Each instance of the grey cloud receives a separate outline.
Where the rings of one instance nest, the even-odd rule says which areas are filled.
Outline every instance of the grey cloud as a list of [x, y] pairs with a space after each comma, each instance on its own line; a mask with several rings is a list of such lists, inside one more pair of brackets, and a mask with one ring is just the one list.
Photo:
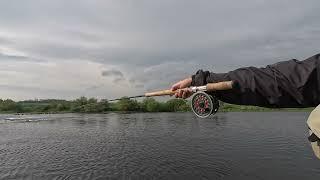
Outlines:
[[6, 38], [0, 36], [0, 45], [3, 44], [1, 45], [6, 44], [10, 44], [11, 42]]
[[118, 77], [123, 78], [124, 76], [122, 72], [118, 70], [113, 69], [111, 70], [106, 70], [102, 71], [101, 75], [104, 76]]
[[114, 78], [113, 81], [113, 82], [117, 84], [118, 83], [125, 81], [126, 80], [122, 77], [116, 77], [118, 78]]
[[[143, 0], [134, 3], [125, 1], [100, 1], [96, 0], [88, 1], [83, 0], [57, 1], [26, 1], [11, 0], [0, 3], [0, 47], [7, 47], [25, 53], [27, 57], [16, 57], [4, 55], [0, 55], [0, 60], [5, 59], [32, 61], [48, 61], [57, 63], [68, 60], [74, 61], [83, 60], [101, 64], [102, 68], [101, 76], [110, 78], [110, 82], [119, 85], [128, 84], [134, 89], [160, 89], [168, 87], [173, 82], [190, 75], [200, 68], [218, 72], [224, 72], [243, 66], [262, 66], [282, 60], [293, 58], [302, 59], [312, 55], [318, 53], [320, 32], [319, 11], [320, 1], [314, 0], [302, 2], [298, 0], [280, 0], [258, 1], [244, 0], [240, 2], [207, 0], [196, 1], [190, 0], [181, 1], [177, 0], [169, 0], [155, 1]], [[116, 68], [108, 70], [107, 66]]]
[[94, 85], [87, 88], [84, 90], [87, 91], [96, 90], [104, 86], [104, 84], [99, 84], [101, 85]]
[[101, 75], [105, 77], [108, 77], [113, 79], [112, 82], [116, 84], [122, 83], [122, 82], [126, 81], [126, 79], [124, 75], [121, 71], [114, 69], [110, 69], [112, 70], [106, 70], [102, 71]]
[[14, 55], [10, 55], [4, 54], [0, 52], [0, 59], [4, 59], [17, 60], [26, 60], [29, 58], [25, 56]]
[[[144, 84], [149, 82], [146, 81], [149, 81], [145, 78], [143, 79], [135, 79], [131, 78], [131, 80], [130, 78], [128, 82], [131, 83], [129, 84], [135, 88], [141, 89], [145, 87], [145, 86]], [[144, 75], [146, 75], [145, 73]]]
[[135, 83], [137, 81], [134, 79], [129, 79], [130, 84], [131, 83]]
[[[28, 86], [18, 85], [4, 85], [0, 84], [1, 91], [5, 93], [2, 93], [2, 98], [8, 98], [16, 100], [31, 99], [37, 98], [44, 99], [50, 99], [50, 98], [54, 99], [58, 99], [62, 98], [67, 99], [74, 99], [79, 97], [80, 96], [76, 96], [74, 91], [56, 89], [42, 88], [37, 88]], [[9, 95], [15, 94], [15, 96], [5, 97], [6, 94], [11, 94]]]
[[146, 87], [142, 84], [137, 84], [136, 83], [135, 88], [143, 88]]

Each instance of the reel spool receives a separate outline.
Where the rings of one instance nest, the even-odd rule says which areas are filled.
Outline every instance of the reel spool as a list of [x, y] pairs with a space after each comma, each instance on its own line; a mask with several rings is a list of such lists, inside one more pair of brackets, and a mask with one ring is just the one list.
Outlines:
[[202, 91], [199, 91], [193, 95], [191, 102], [191, 107], [193, 111], [198, 117], [202, 118], [206, 118], [210, 116], [212, 114], [216, 114], [219, 109], [219, 103], [218, 99]]

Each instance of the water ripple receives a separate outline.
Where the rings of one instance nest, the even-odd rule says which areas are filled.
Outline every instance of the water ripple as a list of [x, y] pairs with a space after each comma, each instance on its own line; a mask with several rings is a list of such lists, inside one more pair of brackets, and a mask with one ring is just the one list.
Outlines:
[[[268, 117], [258, 113], [231, 113], [219, 114], [213, 118], [201, 120], [188, 113], [167, 113], [117, 114], [94, 115], [73, 114], [57, 115], [37, 115], [8, 120], [0, 125], [0, 179], [156, 179], [281, 179], [285, 178], [296, 179], [319, 179], [320, 169], [318, 168], [320, 164], [313, 156], [305, 135], [305, 126], [304, 121], [308, 114], [300, 113], [268, 113]], [[0, 119], [10, 118], [10, 115], [2, 115]], [[24, 122], [29, 118], [33, 119], [34, 123]], [[22, 123], [10, 123], [16, 121]]]

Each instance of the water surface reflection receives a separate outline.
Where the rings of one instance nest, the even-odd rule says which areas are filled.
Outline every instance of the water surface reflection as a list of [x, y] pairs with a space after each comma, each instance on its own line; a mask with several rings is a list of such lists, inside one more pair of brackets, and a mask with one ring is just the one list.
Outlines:
[[0, 115], [0, 179], [65, 179], [97, 179], [101, 178], [126, 179], [247, 179], [320, 179], [320, 162], [314, 157], [307, 139], [307, 131], [305, 123], [308, 113], [289, 113], [273, 112], [271, 113], [221, 113], [207, 119], [199, 119], [190, 113], [167, 113], [109, 114], [72, 114], [50, 115], [34, 115], [24, 119], [31, 118], [35, 121], [24, 121], [22, 115], [16, 120], [6, 120], [6, 118], [16, 118], [11, 115]]

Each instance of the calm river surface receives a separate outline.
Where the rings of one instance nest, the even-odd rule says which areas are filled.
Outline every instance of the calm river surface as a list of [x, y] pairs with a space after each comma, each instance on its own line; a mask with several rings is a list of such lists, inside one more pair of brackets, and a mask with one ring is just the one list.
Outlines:
[[320, 180], [320, 160], [315, 159], [307, 138], [306, 120], [309, 114], [305, 112], [268, 112], [266, 113], [220, 113], [207, 119], [199, 119], [190, 113], [150, 113], [128, 114], [90, 114], [26, 115], [22, 116], [6, 115], [0, 115], [0, 179], [248, 179], [275, 179]]

